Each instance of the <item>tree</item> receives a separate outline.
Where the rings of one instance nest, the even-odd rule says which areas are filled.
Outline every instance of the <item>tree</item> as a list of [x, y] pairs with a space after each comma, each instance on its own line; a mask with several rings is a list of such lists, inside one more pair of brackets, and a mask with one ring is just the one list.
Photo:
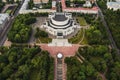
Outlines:
[[30, 37], [32, 32], [32, 28], [31, 28], [30, 24], [34, 23], [36, 20], [36, 18], [30, 16], [30, 14], [22, 14], [18, 16], [17, 15], [16, 19], [13, 24], [11, 29], [8, 33], [8, 40], [9, 40], [16, 43], [24, 43], [28, 42], [28, 41]]
[[1, 55], [0, 58], [0, 63], [8, 63], [8, 61], [7, 56], [3, 55]]
[[28, 3], [29, 9], [32, 9], [34, 6], [33, 0], [30, 0]]
[[108, 53], [108, 48], [106, 46], [100, 45], [97, 47], [96, 48], [96, 54], [101, 55], [101, 56], [105, 54], [107, 51]]
[[[31, 72], [34, 71], [32, 72], [38, 71], [38, 74], [35, 76], [39, 76], [39, 79], [42, 80], [48, 80], [48, 76], [49, 76], [53, 77], [49, 79], [53, 80], [54, 74], [54, 70], [53, 72], [54, 67], [53, 62], [54, 62], [53, 58], [50, 57], [48, 52], [46, 51], [42, 51], [42, 53], [40, 47], [38, 46], [33, 47], [31, 48], [20, 46], [14, 47], [16, 46], [12, 46], [5, 52], [0, 57], [0, 79], [5, 80], [30, 80], [30, 76], [32, 76], [33, 77]], [[39, 54], [38, 54], [40, 51], [41, 53]], [[34, 65], [38, 65], [37, 67]], [[2, 49], [1, 46], [0, 49]], [[38, 63], [37, 61], [38, 59]]]
[[44, 31], [39, 29], [40, 28], [36, 28], [35, 38], [36, 36], [36, 38], [43, 37], [48, 37], [48, 33]]
[[28, 25], [35, 23], [37, 21], [36, 18], [32, 17], [27, 19], [26, 18], [25, 24]]
[[38, 57], [34, 57], [36, 58], [32, 59], [31, 63], [33, 64], [33, 67], [37, 68], [41, 67], [39, 66], [40, 64], [40, 59], [41, 61], [40, 57], [36, 56]]
[[104, 56], [104, 58], [107, 62], [108, 64], [112, 59], [113, 61], [111, 53], [105, 53]]
[[8, 51], [8, 47], [2, 46], [0, 48], [0, 53], [3, 54]]
[[89, 63], [86, 67], [86, 75], [89, 76], [93, 76], [93, 75], [95, 71], [94, 67], [90, 64]]
[[15, 42], [20, 42], [21, 40], [21, 38], [19, 34], [16, 34], [15, 37]]
[[86, 35], [89, 40], [88, 39], [90, 45], [91, 44], [96, 44], [100, 43], [100, 42], [102, 39], [102, 35], [100, 31], [98, 30], [93, 26], [91, 26], [90, 29], [87, 30]]
[[4, 66], [2, 73], [4, 78], [8, 78], [13, 72], [13, 71], [10, 66], [6, 66], [5, 68]]
[[5, 4], [6, 3], [1, 2], [3, 1], [1, 0], [0, 5], [0, 12], [2, 9]]
[[11, 62], [12, 64], [12, 62], [16, 62], [17, 56], [17, 54], [15, 52], [11, 52], [9, 55], [8, 59], [10, 63]]

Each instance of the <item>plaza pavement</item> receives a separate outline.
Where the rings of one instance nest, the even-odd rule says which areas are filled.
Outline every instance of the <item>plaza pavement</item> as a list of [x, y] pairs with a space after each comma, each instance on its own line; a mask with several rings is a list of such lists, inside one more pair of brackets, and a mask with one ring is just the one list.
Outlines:
[[63, 54], [64, 56], [65, 57], [74, 56], [77, 51], [79, 47], [79, 45], [77, 44], [72, 44], [72, 46], [48, 46], [48, 44], [41, 44], [40, 46], [42, 50], [47, 50], [50, 54], [51, 56], [55, 57], [59, 52]]

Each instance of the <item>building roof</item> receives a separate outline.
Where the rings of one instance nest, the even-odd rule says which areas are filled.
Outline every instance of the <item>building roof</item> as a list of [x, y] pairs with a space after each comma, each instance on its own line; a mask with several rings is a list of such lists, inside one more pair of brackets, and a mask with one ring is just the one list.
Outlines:
[[55, 17], [53, 19], [56, 21], [63, 21], [67, 20], [67, 16], [66, 18], [64, 14], [55, 14]]
[[72, 8], [66, 7], [65, 0], [61, 0], [61, 3], [63, 11], [65, 10], [72, 11], [80, 11], [78, 12], [85, 11], [98, 11], [98, 7], [86, 8], [80, 7]]
[[107, 2], [107, 6], [112, 8], [115, 9], [120, 9], [120, 2]]
[[41, 3], [41, 2], [42, 1], [42, 3], [49, 3], [47, 2], [50, 0], [33, 0], [34, 3]]
[[107, 2], [107, 4], [112, 6], [113, 5], [120, 5], [120, 2]]
[[28, 2], [31, 0], [25, 0], [23, 4], [20, 9], [20, 12], [27, 9], [28, 5]]
[[120, 2], [120, 0], [116, 0], [116, 2]]
[[52, 1], [52, 7], [56, 7], [56, 1]]
[[47, 25], [55, 29], [65, 29], [69, 27], [72, 27], [74, 22], [71, 16], [73, 15], [69, 13], [53, 13], [55, 14], [50, 14], [49, 16], [49, 20], [47, 21]]
[[5, 13], [6, 14], [0, 14], [0, 24], [4, 24], [3, 23], [6, 19], [7, 17], [8, 19], [9, 15]]
[[[49, 24], [47, 25], [55, 29], [65, 29], [71, 27], [73, 23], [74, 22], [69, 20], [69, 21], [67, 24], [63, 25], [57, 25], [53, 23], [52, 22], [51, 20], [46, 22]], [[51, 23], [51, 24], [50, 25], [50, 23]]]

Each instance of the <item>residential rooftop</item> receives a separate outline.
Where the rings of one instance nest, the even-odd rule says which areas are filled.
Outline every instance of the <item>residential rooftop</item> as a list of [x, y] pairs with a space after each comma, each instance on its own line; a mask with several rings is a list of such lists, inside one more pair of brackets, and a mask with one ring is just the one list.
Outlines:
[[108, 9], [111, 9], [116, 10], [120, 9], [120, 0], [116, 0], [116, 2], [107, 2], [107, 4], [106, 4]]
[[5, 19], [9, 17], [9, 15], [5, 13], [6, 14], [0, 14], [0, 24], [4, 24], [2, 23], [6, 20]]

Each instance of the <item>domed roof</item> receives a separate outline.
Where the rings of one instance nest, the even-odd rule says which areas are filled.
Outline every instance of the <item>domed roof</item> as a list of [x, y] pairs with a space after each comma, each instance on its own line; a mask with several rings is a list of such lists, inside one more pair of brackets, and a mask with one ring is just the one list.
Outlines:
[[72, 16], [72, 14], [64, 13], [54, 13], [49, 15], [49, 20], [47, 21], [47, 25], [55, 29], [66, 29], [70, 27], [72, 27], [73, 23], [74, 23], [71, 16]]

